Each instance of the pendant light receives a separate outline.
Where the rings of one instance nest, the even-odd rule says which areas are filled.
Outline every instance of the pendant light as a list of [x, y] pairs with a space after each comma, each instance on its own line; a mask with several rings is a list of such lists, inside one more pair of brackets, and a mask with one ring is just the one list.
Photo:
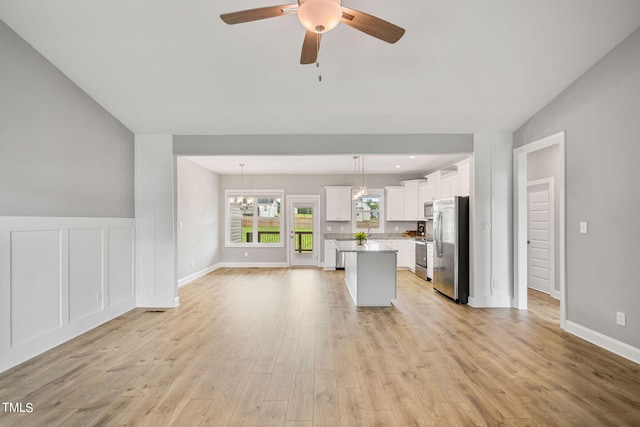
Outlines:
[[366, 186], [365, 183], [365, 167], [364, 156], [362, 156], [361, 168], [362, 174], [362, 184], [358, 192], [360, 195], [359, 197], [361, 198], [368, 195], [368, 191]]
[[358, 163], [359, 157], [357, 156], [353, 156], [354, 162], [354, 172], [353, 176], [354, 180], [354, 184], [353, 201], [358, 200], [359, 196], [359, 192], [355, 190], [358, 186]]
[[241, 208], [241, 209], [245, 209], [252, 206], [254, 202], [253, 197], [248, 197], [245, 199], [243, 192], [244, 192], [243, 171], [245, 164], [240, 162], [240, 192], [241, 194], [235, 198], [231, 200], [231, 203]]

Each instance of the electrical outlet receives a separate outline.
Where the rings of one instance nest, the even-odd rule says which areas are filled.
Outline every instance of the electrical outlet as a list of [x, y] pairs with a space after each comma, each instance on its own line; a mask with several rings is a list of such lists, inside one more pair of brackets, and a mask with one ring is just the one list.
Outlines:
[[183, 227], [183, 222], [181, 221], [179, 221], [179, 228], [182, 229]]
[[97, 294], [97, 301], [98, 303], [102, 302], [102, 291], [98, 291]]
[[617, 312], [616, 315], [616, 321], [617, 325], [622, 326], [626, 326], [626, 314], [622, 312]]
[[332, 231], [332, 226], [327, 226], [327, 231]]
[[247, 257], [249, 256], [249, 253], [248, 252], [244, 252], [244, 256]]
[[340, 226], [340, 230], [341, 232], [344, 231], [344, 226]]
[[399, 231], [399, 226], [395, 226], [395, 231]]
[[580, 233], [583, 234], [587, 234], [588, 232], [588, 227], [587, 222], [583, 221], [579, 224]]
[[193, 269], [194, 265], [194, 261], [192, 259], [190, 262], [190, 265]]

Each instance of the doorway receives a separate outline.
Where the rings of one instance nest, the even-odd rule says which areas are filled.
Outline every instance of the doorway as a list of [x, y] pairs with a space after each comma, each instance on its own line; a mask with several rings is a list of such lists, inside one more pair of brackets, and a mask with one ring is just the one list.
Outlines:
[[514, 289], [513, 308], [527, 309], [528, 273], [528, 192], [527, 185], [528, 181], [527, 166], [528, 155], [556, 144], [559, 148], [558, 152], [559, 172], [556, 183], [558, 204], [557, 209], [558, 213], [556, 225], [558, 230], [558, 236], [556, 250], [558, 271], [557, 278], [558, 296], [560, 300], [560, 327], [566, 330], [566, 254], [565, 231], [566, 227], [565, 204], [565, 159], [566, 133], [562, 131], [520, 147], [514, 150], [514, 243]]
[[554, 219], [555, 215], [554, 206], [554, 177], [547, 178], [528, 182], [527, 205], [528, 210], [527, 243], [528, 253], [527, 272], [528, 276], [527, 283], [530, 288], [553, 296], [555, 288], [555, 228]]
[[320, 226], [319, 222], [320, 214], [319, 210], [320, 202], [320, 196], [298, 196], [287, 196], [288, 227], [288, 262], [290, 266], [317, 266], [319, 262], [319, 251], [320, 245], [319, 232]]

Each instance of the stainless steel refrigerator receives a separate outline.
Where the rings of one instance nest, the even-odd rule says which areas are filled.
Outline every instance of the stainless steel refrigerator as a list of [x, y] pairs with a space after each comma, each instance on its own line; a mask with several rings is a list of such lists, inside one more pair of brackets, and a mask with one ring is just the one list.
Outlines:
[[458, 303], [467, 303], [469, 294], [469, 198], [457, 196], [452, 198], [437, 200], [433, 201], [433, 220], [434, 242], [433, 269], [433, 278], [432, 282], [434, 289], [445, 295]]

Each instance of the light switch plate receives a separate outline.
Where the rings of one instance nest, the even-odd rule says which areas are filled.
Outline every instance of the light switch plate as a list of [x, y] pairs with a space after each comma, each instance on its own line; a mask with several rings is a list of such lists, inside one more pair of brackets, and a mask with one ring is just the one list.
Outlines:
[[581, 222], [580, 223], [580, 233], [583, 234], [587, 234], [588, 230], [588, 227], [587, 222], [583, 221]]
[[622, 326], [626, 326], [626, 314], [622, 312], [617, 312], [616, 315], [616, 321], [617, 325]]

